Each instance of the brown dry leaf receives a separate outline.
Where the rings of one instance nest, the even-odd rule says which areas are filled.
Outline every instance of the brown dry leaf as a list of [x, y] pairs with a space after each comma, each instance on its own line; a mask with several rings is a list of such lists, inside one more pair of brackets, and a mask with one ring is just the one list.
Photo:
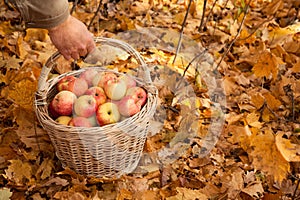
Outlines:
[[24, 66], [18, 71], [11, 70], [6, 73], [6, 81], [8, 85], [8, 86], [4, 88], [1, 92], [1, 95], [11, 100], [16, 104], [28, 110], [33, 110], [34, 94], [37, 88], [37, 81], [40, 70], [39, 66], [33, 65], [29, 65], [29, 64]]
[[261, 128], [263, 124], [264, 123], [259, 122], [260, 117], [260, 113], [254, 112], [252, 113], [251, 113], [246, 116], [246, 120], [247, 124], [251, 126], [252, 127]]
[[275, 80], [277, 77], [278, 71], [278, 67], [280, 64], [284, 64], [284, 62], [276, 57], [276, 56], [268, 51], [265, 51], [260, 54], [259, 54], [257, 62], [254, 65], [252, 70], [256, 76], [261, 78], [266, 77], [266, 78]]
[[20, 67], [20, 62], [21, 64], [22, 60], [17, 58], [16, 57], [14, 54], [12, 57], [8, 57], [10, 58], [6, 61], [5, 66], [6, 67], [9, 69], [19, 69]]
[[48, 136], [46, 132], [42, 128], [37, 126], [36, 117], [34, 112], [27, 112], [29, 111], [21, 108], [15, 108], [14, 112], [16, 123], [17, 121], [18, 127], [17, 133], [23, 143], [28, 147], [32, 148], [33, 151], [47, 151], [52, 152], [53, 148], [51, 144]]
[[19, 36], [17, 40], [17, 46], [16, 44], [17, 49], [17, 53], [18, 55], [21, 59], [25, 59], [29, 52], [32, 50], [30, 46], [27, 42], [25, 42], [23, 37], [21, 36]]
[[52, 184], [57, 185], [66, 186], [70, 183], [65, 179], [63, 179], [59, 177], [55, 177], [46, 182], [43, 186], [50, 186]]
[[60, 191], [62, 192], [59, 192], [55, 193], [54, 197], [55, 199], [70, 200], [85, 200], [86, 198], [82, 193], [76, 192]]
[[8, 35], [13, 31], [13, 27], [11, 25], [9, 21], [4, 21], [0, 23], [0, 36], [4, 37]]
[[291, 162], [300, 162], [300, 145], [292, 143], [289, 139], [285, 139], [284, 137], [285, 133], [283, 132], [278, 132], [275, 139], [276, 143], [276, 145], [279, 151], [286, 161]]
[[166, 200], [196, 200], [198, 199], [205, 200], [209, 198], [199, 190], [195, 190], [187, 188], [181, 187], [177, 187], [176, 190], [177, 190], [177, 194], [175, 196], [167, 197]]
[[36, 177], [40, 177], [43, 180], [49, 177], [50, 177], [50, 176], [52, 172], [53, 166], [54, 168], [53, 160], [48, 158], [44, 160], [37, 170], [36, 175]]
[[224, 178], [222, 181], [222, 186], [227, 189], [228, 199], [235, 199], [240, 192], [243, 188], [244, 184], [243, 176], [244, 172], [242, 169], [234, 169], [233, 167], [232, 171], [228, 172], [228, 173]]
[[290, 171], [290, 167], [289, 162], [287, 162], [278, 150], [275, 143], [275, 138], [273, 134], [272, 130], [268, 129], [263, 132], [258, 132], [257, 134], [253, 133], [251, 136], [247, 137], [242, 141], [241, 145], [243, 148], [249, 155], [252, 160], [252, 163], [255, 169], [259, 170], [273, 176], [276, 181], [282, 182], [287, 176]]
[[283, 1], [281, 0], [275, 0], [273, 1], [267, 6], [262, 10], [263, 12], [269, 15], [274, 15], [278, 10], [280, 8], [283, 6]]
[[158, 191], [148, 190], [144, 191], [140, 191], [135, 193], [134, 195], [134, 199], [141, 200], [158, 200], [160, 199], [158, 195]]
[[261, 182], [253, 182], [251, 183], [244, 188], [243, 187], [242, 192], [246, 193], [247, 194], [252, 197], [252, 198], [257, 199], [263, 195], [264, 194], [264, 190]]
[[281, 101], [280, 101], [269, 92], [267, 92], [263, 94], [264, 98], [265, 98], [266, 102], [270, 109], [272, 109], [274, 112], [274, 110], [278, 110], [279, 106], [283, 105], [282, 104]]
[[5, 170], [6, 174], [6, 175], [9, 179], [14, 181], [17, 185], [21, 185], [26, 184], [26, 182], [30, 180], [32, 176], [32, 169], [31, 165], [27, 162], [24, 162], [20, 160], [10, 160], [10, 165], [9, 165], [7, 170]]
[[27, 30], [26, 28], [26, 34], [24, 38], [24, 41], [31, 43], [36, 41], [36, 40], [44, 42], [45, 41], [48, 39], [48, 31], [45, 29], [28, 28]]
[[293, 66], [290, 70], [295, 73], [299, 73], [300, 71], [300, 58], [297, 63], [293, 65]]
[[254, 93], [250, 94], [251, 98], [251, 100], [252, 104], [257, 108], [255, 109], [260, 109], [264, 104], [265, 103], [265, 99], [263, 95], [262, 94], [257, 92], [258, 93]]

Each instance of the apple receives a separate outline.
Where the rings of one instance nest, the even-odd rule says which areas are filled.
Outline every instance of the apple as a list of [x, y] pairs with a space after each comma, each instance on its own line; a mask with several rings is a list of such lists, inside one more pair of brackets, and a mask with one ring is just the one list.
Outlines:
[[147, 99], [147, 92], [141, 87], [136, 86], [136, 87], [129, 88], [126, 92], [126, 96], [130, 96], [134, 99], [136, 103], [140, 104], [141, 107], [146, 103]]
[[96, 115], [94, 115], [92, 116], [87, 118], [90, 122], [93, 127], [99, 126], [98, 125], [98, 124], [97, 120]]
[[67, 116], [59, 116], [58, 119], [57, 117], [55, 121], [60, 124], [67, 125], [68, 125], [70, 121], [72, 118], [73, 117]]
[[99, 72], [93, 77], [92, 82], [92, 86], [98, 86], [98, 84], [100, 81], [100, 80], [104, 74], [104, 72]]
[[90, 69], [86, 69], [88, 70], [82, 72], [79, 76], [79, 78], [83, 78], [88, 84], [89, 88], [90, 87], [94, 84], [92, 82], [94, 77], [98, 74], [98, 71], [94, 70], [96, 69], [91, 68]]
[[75, 76], [69, 75], [70, 76], [66, 76], [59, 80], [56, 86], [57, 90], [60, 91], [65, 90], [69, 90], [71, 82], [74, 82], [76, 78]]
[[96, 86], [92, 86], [94, 87], [90, 87], [85, 93], [85, 95], [90, 95], [94, 97], [96, 101], [97, 105], [97, 107], [102, 104], [105, 103], [107, 98], [105, 93], [103, 89], [103, 88]]
[[117, 75], [111, 72], [100, 72], [94, 77], [93, 81], [93, 85], [96, 86], [98, 86], [104, 88], [104, 85], [110, 80], [116, 80], [118, 78]]
[[136, 82], [134, 78], [128, 75], [124, 74], [121, 75], [117, 78], [120, 79], [121, 79], [125, 81], [127, 88], [135, 87], [136, 86]]
[[57, 84], [57, 89], [58, 91], [67, 90], [73, 92], [76, 96], [80, 96], [83, 95], [88, 88], [88, 84], [85, 79], [81, 78], [78, 78], [74, 76], [70, 75], [62, 78]]
[[96, 115], [97, 121], [100, 126], [101, 126], [118, 122], [120, 119], [120, 114], [118, 110], [118, 106], [114, 103], [110, 102], [106, 102], [98, 107]]
[[92, 127], [92, 125], [88, 119], [88, 118], [77, 116], [75, 117], [70, 120], [68, 125], [70, 126], [81, 127]]
[[114, 79], [112, 80], [108, 80], [104, 86], [104, 89], [106, 96], [112, 100], [119, 100], [125, 96], [127, 88], [125, 81], [121, 79]]
[[118, 105], [118, 109], [121, 115], [127, 117], [132, 116], [137, 113], [141, 110], [141, 105], [138, 101], [140, 100], [138, 99], [137, 99], [132, 96], [125, 96], [119, 101], [117, 105]]
[[95, 98], [91, 95], [82, 95], [75, 100], [74, 105], [74, 111], [77, 116], [86, 117], [90, 117], [95, 114], [97, 107], [97, 103]]
[[48, 111], [50, 116], [54, 119], [58, 118], [60, 116], [55, 110], [53, 107], [54, 104], [51, 102], [50, 103], [48, 106]]
[[81, 78], [76, 78], [74, 82], [71, 82], [71, 84], [69, 90], [70, 91], [72, 92], [78, 97], [84, 94], [88, 88], [88, 84], [85, 79]]
[[49, 108], [49, 112], [52, 113], [52, 112], [58, 115], [59, 116], [63, 115], [66, 116], [71, 115], [73, 111], [73, 105], [77, 98], [75, 94], [67, 90], [63, 90], [63, 91], [58, 92], [50, 103]]

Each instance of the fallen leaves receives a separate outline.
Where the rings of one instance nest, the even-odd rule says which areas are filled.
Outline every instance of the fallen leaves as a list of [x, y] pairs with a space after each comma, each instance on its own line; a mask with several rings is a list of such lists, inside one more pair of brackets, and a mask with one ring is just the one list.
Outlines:
[[[107, 13], [97, 17], [92, 28], [96, 35], [111, 36], [127, 41], [140, 51], [147, 62], [151, 64], [151, 76], [160, 89], [160, 110], [151, 124], [151, 132], [146, 143], [142, 160], [136, 171], [116, 180], [96, 179], [83, 177], [67, 168], [63, 169], [45, 132], [37, 123], [32, 109], [33, 95], [36, 89], [40, 68], [55, 50], [50, 42], [46, 31], [37, 29], [28, 29], [24, 32], [17, 31], [10, 21], [18, 17], [14, 11], [4, 13], [2, 5], [0, 16], [7, 20], [0, 23], [1, 52], [0, 65], [1, 112], [0, 159], [0, 196], [17, 199], [98, 199], [273, 199], [299, 197], [299, 165], [300, 159], [299, 124], [300, 118], [299, 109], [300, 84], [299, 77], [300, 64], [299, 53], [299, 23], [290, 21], [295, 13], [296, 1], [285, 2], [281, 0], [272, 1], [258, 0], [251, 1], [250, 9], [241, 33], [233, 47], [219, 68], [226, 93], [226, 97], [216, 92], [208, 93], [211, 88], [218, 88], [217, 80], [210, 80], [210, 73], [221, 56], [228, 42], [235, 36], [244, 13], [241, 13], [248, 1], [217, 1], [208, 1], [208, 7], [213, 9], [208, 18], [209, 10], [204, 14], [206, 23], [201, 33], [196, 33], [202, 14], [203, 2], [197, 1], [193, 3], [186, 27], [181, 49], [174, 63], [175, 52], [179, 39], [179, 34], [169, 29], [180, 30], [188, 1], [137, 1], [132, 4], [125, 1], [104, 3], [107, 8]], [[83, 4], [74, 15], [86, 22], [91, 20], [97, 5], [90, 1], [89, 6]], [[223, 100], [221, 106], [226, 112], [226, 126], [216, 126], [223, 120], [212, 120], [223, 117], [209, 95]], [[136, 68], [136, 63], [127, 63], [128, 54], [126, 58], [118, 60], [116, 66], [124, 72]], [[72, 70], [68, 61], [60, 60], [56, 72], [61, 73]], [[120, 56], [114, 51], [103, 51], [111, 55], [112, 60]], [[192, 63], [189, 69], [185, 71], [187, 65], [194, 57], [199, 64]], [[188, 87], [182, 83], [193, 83], [193, 87]], [[196, 91], [196, 96], [191, 95], [190, 90]], [[186, 80], [180, 78], [185, 72]], [[214, 58], [206, 53], [211, 52]], [[115, 35], [119, 31], [126, 31]]]

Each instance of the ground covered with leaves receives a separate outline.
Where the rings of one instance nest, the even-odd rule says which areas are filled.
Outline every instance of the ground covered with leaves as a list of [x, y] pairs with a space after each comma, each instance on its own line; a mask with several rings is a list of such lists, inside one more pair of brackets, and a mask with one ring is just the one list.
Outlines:
[[[55, 51], [45, 30], [31, 29], [26, 30], [18, 12], [1, 1], [0, 14], [0, 43], [1, 47], [0, 58], [0, 199], [31, 199], [35, 200], [48, 199], [163, 199], [171, 200], [180, 199], [300, 199], [300, 98], [300, 83], [299, 79], [300, 63], [300, 6], [298, 0], [249, 0], [167, 1], [163, 0], [135, 1], [128, 0], [112, 1], [94, 1], [79, 1], [77, 5], [70, 3], [72, 14], [87, 24], [90, 30], [96, 36], [113, 37], [126, 41], [137, 49], [149, 65], [154, 83], [159, 89], [159, 100], [158, 111], [150, 122], [150, 133], [147, 139], [140, 164], [135, 171], [119, 178], [105, 178], [85, 177], [68, 168], [63, 168], [56, 156], [54, 149], [47, 134], [38, 123], [33, 108], [34, 97], [41, 69], [47, 60]], [[110, 67], [126, 72], [136, 68], [136, 63], [127, 61], [130, 57], [117, 59]], [[63, 73], [85, 66], [80, 63], [61, 60], [54, 73]]]

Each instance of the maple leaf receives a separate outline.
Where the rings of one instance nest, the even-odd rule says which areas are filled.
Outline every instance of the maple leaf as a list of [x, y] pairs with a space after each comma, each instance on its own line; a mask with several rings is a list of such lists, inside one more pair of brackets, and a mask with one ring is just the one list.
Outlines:
[[49, 177], [50, 177], [53, 167], [54, 167], [53, 160], [49, 159], [45, 159], [39, 167], [36, 173], [36, 176], [41, 176], [39, 177], [43, 180]]
[[261, 196], [258, 195], [264, 194], [264, 190], [261, 182], [255, 181], [251, 183], [244, 188], [243, 187], [242, 192], [246, 193], [247, 194], [252, 197], [252, 198], [257, 199]]
[[12, 191], [11, 193], [9, 188], [3, 188], [1, 189], [0, 190], [0, 199], [6, 200], [4, 199], [10, 199], [11, 195], [12, 197]]
[[7, 170], [5, 170], [6, 174], [6, 175], [9, 179], [14, 181], [17, 185], [21, 185], [25, 184], [24, 180], [27, 181], [31, 179], [32, 175], [32, 169], [31, 165], [27, 162], [24, 162], [20, 160], [10, 160], [10, 164]]
[[177, 190], [177, 194], [175, 196], [167, 197], [166, 200], [194, 200], [198, 199], [205, 200], [209, 198], [199, 190], [195, 190], [187, 188], [181, 187], [177, 187], [176, 190]]
[[252, 70], [256, 76], [261, 78], [264, 77], [269, 78], [267, 79], [273, 78], [274, 81], [277, 77], [278, 71], [278, 67], [280, 64], [284, 64], [284, 62], [277, 57], [275, 55], [268, 51], [265, 51], [258, 55], [258, 59], [256, 63], [254, 65]]
[[268, 129], [263, 132], [251, 133], [253, 134], [243, 139], [241, 145], [244, 149], [249, 155], [252, 160], [252, 163], [255, 169], [259, 170], [273, 176], [275, 181], [282, 182], [287, 176], [290, 171], [290, 167], [289, 163], [281, 154], [278, 150], [275, 143], [275, 139], [272, 130]]
[[278, 149], [282, 155], [285, 159], [286, 161], [291, 162], [300, 162], [300, 145], [295, 144], [291, 143], [292, 142], [288, 139], [285, 139], [284, 136], [285, 133], [283, 132], [278, 132], [276, 136], [276, 145]]

